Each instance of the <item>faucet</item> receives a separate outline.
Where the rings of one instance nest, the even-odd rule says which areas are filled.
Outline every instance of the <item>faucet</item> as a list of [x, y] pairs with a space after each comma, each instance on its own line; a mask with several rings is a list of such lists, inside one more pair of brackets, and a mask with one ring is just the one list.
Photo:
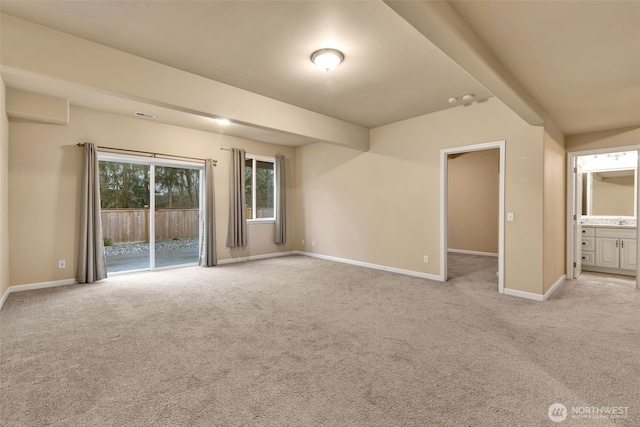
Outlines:
[[625, 223], [625, 219], [624, 221], [622, 217], [620, 217], [619, 220], [619, 225], [624, 225]]

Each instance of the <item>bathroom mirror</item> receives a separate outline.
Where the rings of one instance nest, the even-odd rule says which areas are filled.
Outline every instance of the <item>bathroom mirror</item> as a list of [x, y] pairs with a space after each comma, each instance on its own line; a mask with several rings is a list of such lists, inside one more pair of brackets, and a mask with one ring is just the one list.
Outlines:
[[582, 176], [582, 216], [635, 218], [637, 214], [636, 209], [637, 168], [638, 158], [637, 151], [626, 152], [622, 151], [592, 155], [580, 156], [577, 160]]
[[588, 216], [604, 216], [627, 217], [635, 217], [636, 200], [635, 202], [637, 176], [635, 169], [612, 169], [610, 170], [603, 170], [583, 172], [582, 177], [583, 180], [582, 185], [583, 192], [582, 203], [582, 214]]

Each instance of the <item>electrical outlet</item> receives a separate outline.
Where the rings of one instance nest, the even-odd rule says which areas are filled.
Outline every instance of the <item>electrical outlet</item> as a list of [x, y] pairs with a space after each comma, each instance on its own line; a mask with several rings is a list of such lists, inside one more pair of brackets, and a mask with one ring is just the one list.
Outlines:
[[59, 260], [58, 263], [58, 267], [59, 269], [63, 269], [66, 268], [66, 261], [64, 260]]
[[312, 241], [312, 246], [315, 246], [315, 241]]
[[424, 263], [428, 263], [429, 261], [428, 256], [425, 255], [424, 258]]

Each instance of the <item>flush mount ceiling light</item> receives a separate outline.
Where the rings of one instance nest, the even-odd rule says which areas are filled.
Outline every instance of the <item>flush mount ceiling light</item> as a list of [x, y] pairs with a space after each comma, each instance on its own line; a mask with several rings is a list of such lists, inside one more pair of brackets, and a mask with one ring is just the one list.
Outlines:
[[453, 97], [449, 98], [448, 102], [451, 104], [455, 104], [457, 102], [457, 98]]
[[311, 61], [317, 66], [327, 72], [332, 70], [344, 60], [344, 54], [338, 50], [329, 48], [326, 48], [315, 51], [311, 56]]
[[462, 101], [466, 103], [471, 102], [473, 100], [474, 96], [471, 94], [467, 94], [462, 97]]

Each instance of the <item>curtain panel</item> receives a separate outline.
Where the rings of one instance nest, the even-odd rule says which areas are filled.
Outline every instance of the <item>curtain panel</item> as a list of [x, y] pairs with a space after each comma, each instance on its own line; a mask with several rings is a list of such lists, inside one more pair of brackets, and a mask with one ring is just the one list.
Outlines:
[[246, 154], [244, 150], [232, 148], [231, 151], [231, 177], [230, 200], [229, 217], [228, 232], [226, 246], [230, 249], [247, 247], [247, 232], [245, 202], [245, 160]]
[[102, 232], [99, 173], [97, 149], [93, 143], [84, 143], [83, 148], [83, 160], [81, 194], [80, 230], [79, 254], [76, 279], [80, 283], [91, 283], [107, 278], [106, 262]]
[[275, 229], [274, 242], [277, 244], [282, 244], [286, 243], [286, 208], [285, 185], [285, 156], [276, 156], [275, 165], [276, 204], [275, 208]]
[[200, 252], [200, 265], [208, 267], [217, 265], [216, 234], [215, 204], [214, 170], [215, 164], [212, 159], [206, 159], [204, 173], [205, 177], [204, 194], [204, 221], [202, 245]]

